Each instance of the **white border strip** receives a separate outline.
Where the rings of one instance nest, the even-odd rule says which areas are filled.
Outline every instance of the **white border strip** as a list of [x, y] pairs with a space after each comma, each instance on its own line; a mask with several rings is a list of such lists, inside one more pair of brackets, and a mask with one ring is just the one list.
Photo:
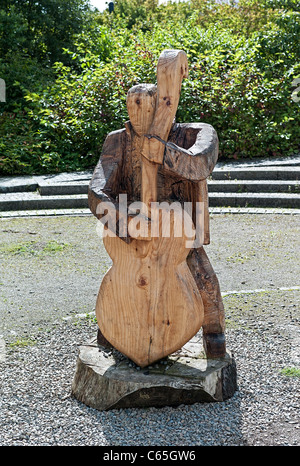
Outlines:
[[224, 292], [221, 293], [222, 297], [229, 295], [236, 294], [247, 294], [264, 292], [281, 291], [296, 291], [300, 290], [300, 286], [294, 286], [292, 287], [285, 287], [275, 288], [277, 287], [267, 289], [263, 289], [245, 290], [236, 290]]

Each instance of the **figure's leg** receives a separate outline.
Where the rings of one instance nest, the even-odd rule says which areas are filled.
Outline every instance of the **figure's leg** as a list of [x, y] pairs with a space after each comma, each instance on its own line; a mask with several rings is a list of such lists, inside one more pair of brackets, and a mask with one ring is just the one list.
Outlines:
[[203, 334], [203, 342], [205, 351], [208, 358], [216, 358], [225, 356], [226, 351], [225, 334], [224, 336], [225, 326], [224, 308], [219, 285], [218, 279], [209, 260], [203, 247], [196, 249], [192, 249], [187, 259], [187, 262], [195, 280], [203, 301], [204, 309]]

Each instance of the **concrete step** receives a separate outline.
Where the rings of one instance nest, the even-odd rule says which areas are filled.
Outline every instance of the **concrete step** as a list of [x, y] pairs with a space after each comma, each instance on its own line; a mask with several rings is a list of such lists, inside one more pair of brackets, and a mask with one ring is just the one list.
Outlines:
[[38, 189], [41, 196], [71, 195], [84, 194], [88, 194], [89, 179], [84, 181], [59, 182], [52, 183], [50, 182], [39, 182]]
[[229, 193], [211, 192], [209, 195], [209, 205], [212, 207], [259, 207], [282, 208], [287, 208], [300, 209], [300, 194], [292, 193]]
[[58, 195], [59, 186], [66, 186], [66, 193], [69, 194], [71, 189], [67, 192], [67, 186], [77, 184], [89, 185], [88, 184], [92, 176], [92, 171], [85, 171], [87, 172], [66, 173], [56, 174], [58, 175], [32, 176], [4, 177], [0, 178], [0, 193], [33, 192], [40, 188], [46, 196], [47, 188], [53, 185]]
[[0, 193], [8, 193], [29, 192], [33, 192], [37, 190], [38, 186], [38, 180], [33, 177], [19, 177], [15, 178], [0, 178]]
[[300, 154], [296, 154], [298, 155], [283, 157], [267, 157], [247, 159], [232, 160], [223, 161], [219, 160], [217, 163], [217, 167], [224, 167], [228, 168], [237, 167], [241, 168], [250, 167], [268, 167], [275, 166], [279, 167], [290, 166], [300, 166]]
[[253, 167], [241, 168], [235, 167], [229, 168], [225, 167], [216, 167], [212, 174], [211, 179], [216, 180], [293, 180], [295, 181], [300, 180], [300, 166], [285, 167], [279, 167], [275, 166], [269, 167]]
[[73, 195], [63, 196], [59, 195], [51, 196], [42, 196], [37, 192], [32, 193], [8, 193], [0, 195], [0, 211], [30, 210], [51, 209], [75, 209], [88, 208], [88, 198], [86, 194]]
[[[253, 166], [249, 164], [218, 164], [208, 182], [209, 198], [210, 207], [228, 207], [237, 208], [242, 207], [300, 209], [300, 176], [300, 168], [297, 158], [295, 165]], [[91, 170], [86, 172], [31, 177], [5, 178], [0, 178], [0, 211], [6, 212], [11, 211], [20, 211], [46, 209], [88, 209], [87, 190], [92, 174]]]
[[[86, 194], [68, 195], [41, 196], [37, 191], [33, 193], [8, 193], [0, 195], [0, 211], [12, 211], [48, 209], [77, 209], [88, 208], [88, 198]], [[239, 193], [209, 192], [209, 203], [210, 207], [256, 207], [287, 208], [300, 209], [300, 194], [292, 193]]]
[[[209, 192], [282, 192], [295, 193], [300, 192], [300, 181], [290, 180], [208, 180]], [[68, 195], [83, 194], [87, 194], [89, 181], [80, 181], [76, 182], [54, 183], [39, 183], [38, 190], [42, 196]]]
[[208, 188], [209, 192], [217, 192], [221, 193], [234, 192], [251, 192], [255, 193], [260, 192], [262, 193], [267, 192], [279, 193], [283, 192], [292, 193], [300, 193], [300, 181], [288, 180], [208, 180]]

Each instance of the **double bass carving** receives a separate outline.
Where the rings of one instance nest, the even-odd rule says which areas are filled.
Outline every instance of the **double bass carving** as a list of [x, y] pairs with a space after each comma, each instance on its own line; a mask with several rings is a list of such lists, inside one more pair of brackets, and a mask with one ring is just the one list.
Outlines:
[[[101, 220], [105, 219], [104, 210], [98, 208], [106, 202], [115, 207], [117, 227], [115, 235], [106, 234], [103, 239], [105, 248], [114, 263], [101, 282], [96, 305], [96, 314], [102, 338], [142, 367], [162, 358], [179, 349], [203, 327], [204, 347], [208, 357], [225, 356], [224, 317], [223, 306], [217, 279], [202, 246], [192, 248], [187, 246], [191, 237], [186, 236], [184, 227], [181, 223], [181, 237], [175, 232], [182, 219], [176, 210], [171, 212], [171, 226], [169, 235], [162, 235], [162, 212], [158, 217], [159, 236], [151, 236], [154, 212], [151, 206], [157, 201], [171, 203], [175, 201], [181, 205], [188, 201], [193, 206], [191, 216], [195, 225], [197, 221], [196, 203], [203, 205], [203, 244], [209, 244], [208, 208], [206, 179], [216, 163], [218, 154], [218, 141], [216, 133], [210, 125], [200, 124], [175, 124], [174, 120], [179, 100], [182, 80], [189, 74], [186, 55], [183, 51], [167, 50], [160, 55], [157, 67], [157, 85], [137, 85], [130, 89], [127, 96], [127, 107], [130, 120], [123, 129], [110, 133], [104, 143], [101, 157], [94, 172], [89, 188], [89, 206], [95, 216]], [[128, 211], [126, 235], [120, 235], [120, 226], [124, 213], [120, 212], [118, 200], [121, 194], [126, 194], [128, 205], [142, 200], [142, 208], [139, 215], [140, 235], [130, 226], [135, 225], [136, 216]]]

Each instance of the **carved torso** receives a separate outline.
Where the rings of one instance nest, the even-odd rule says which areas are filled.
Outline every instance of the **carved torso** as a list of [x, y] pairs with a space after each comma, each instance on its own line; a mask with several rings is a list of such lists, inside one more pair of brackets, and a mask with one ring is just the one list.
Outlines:
[[[94, 173], [90, 186], [89, 203], [92, 211], [96, 216], [96, 205], [103, 200], [118, 201], [118, 195], [122, 193], [127, 194], [128, 203], [141, 200], [141, 162], [139, 148], [140, 141], [128, 121], [124, 129], [112, 132], [108, 135], [104, 144], [102, 154]], [[172, 171], [170, 167], [165, 164], [158, 167], [157, 188], [158, 202], [180, 202], [183, 206], [183, 202], [203, 202], [205, 210], [204, 216], [205, 220], [204, 231], [204, 244], [209, 244], [209, 225], [207, 183], [206, 179], [199, 181], [192, 181], [181, 176]], [[177, 146], [187, 150], [194, 146], [199, 132], [208, 125], [200, 124], [174, 124], [170, 132], [168, 142], [173, 143]]]

